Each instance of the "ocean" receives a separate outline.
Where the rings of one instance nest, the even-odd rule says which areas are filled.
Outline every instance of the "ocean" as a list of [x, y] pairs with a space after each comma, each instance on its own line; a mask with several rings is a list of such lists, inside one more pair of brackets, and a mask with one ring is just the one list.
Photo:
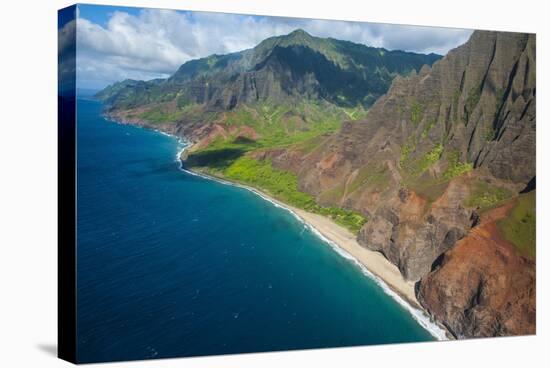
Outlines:
[[182, 171], [176, 156], [184, 144], [173, 137], [151, 130], [109, 122], [102, 117], [102, 104], [96, 101], [80, 99], [78, 103], [77, 144], [77, 345], [78, 361], [83, 363], [108, 361], [240, 353], [430, 341], [435, 339], [410, 312], [352, 261], [341, 255], [289, 212], [276, 206], [248, 190], [210, 180]]

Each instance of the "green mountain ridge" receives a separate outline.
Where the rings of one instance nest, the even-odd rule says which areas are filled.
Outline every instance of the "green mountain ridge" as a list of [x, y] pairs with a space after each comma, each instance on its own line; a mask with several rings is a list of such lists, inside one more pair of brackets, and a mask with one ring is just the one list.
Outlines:
[[128, 80], [112, 85], [95, 95], [106, 104], [106, 113], [119, 121], [154, 127], [186, 138], [193, 143], [182, 158], [187, 168], [255, 187], [286, 203], [328, 217], [355, 233], [360, 246], [382, 253], [408, 281], [415, 282], [418, 302], [457, 337], [499, 336], [535, 333], [535, 309], [536, 89], [536, 36], [522, 33], [475, 31], [466, 43], [450, 51], [444, 58], [365, 46], [346, 41], [314, 37], [299, 29], [287, 35], [268, 38], [252, 49], [225, 55], [213, 55], [185, 63], [170, 78], [145, 82]]
[[306, 98], [317, 100], [323, 99], [339, 106], [368, 108], [379, 96], [386, 92], [395, 76], [408, 74], [413, 71], [419, 71], [424, 64], [430, 65], [441, 57], [435, 54], [425, 55], [399, 51], [392, 51], [334, 39], [313, 37], [301, 29], [287, 35], [268, 38], [251, 49], [224, 55], [214, 55], [186, 62], [170, 78], [145, 82], [128, 80], [116, 83], [99, 92], [96, 97], [108, 104], [113, 111], [142, 107], [147, 104], [157, 104], [175, 102], [180, 109], [191, 104], [203, 104], [207, 109], [217, 111], [230, 110], [241, 104], [269, 100], [280, 102]]
[[317, 144], [314, 150], [305, 150], [299, 145], [268, 151], [256, 156], [259, 161], [268, 161], [274, 168], [296, 174], [298, 190], [312, 196], [325, 207], [337, 207], [360, 213], [369, 220], [359, 230], [357, 241], [362, 246], [381, 253], [399, 269], [404, 278], [416, 283], [418, 301], [438, 321], [444, 324], [456, 337], [502, 336], [535, 333], [536, 181], [536, 39], [532, 34], [505, 32], [475, 31], [465, 44], [452, 50], [442, 59], [416, 74], [395, 78], [389, 91], [377, 100], [364, 119], [344, 123], [340, 129]]
[[[368, 109], [376, 99], [387, 91], [395, 77], [415, 74], [442, 57], [434, 54], [426, 55], [371, 47], [347, 41], [314, 37], [299, 28], [287, 35], [271, 37], [262, 41], [254, 48], [224, 55], [214, 55], [186, 62], [170, 77], [163, 80], [144, 81], [126, 80], [112, 85], [95, 95], [107, 105], [106, 113], [119, 121], [155, 127], [184, 137], [194, 143], [188, 153], [186, 165], [210, 174], [247, 182], [263, 188], [271, 188], [272, 194], [280, 199], [311, 211], [327, 215], [356, 233], [365, 221], [365, 216], [336, 206], [323, 207], [316, 204], [314, 198], [299, 192], [296, 182], [286, 174], [271, 170], [269, 165], [257, 166], [251, 164], [250, 157], [263, 150], [296, 145], [313, 147], [326, 135], [336, 132], [344, 121], [353, 121], [365, 118]], [[268, 172], [263, 181], [250, 182], [252, 171], [257, 178]]]

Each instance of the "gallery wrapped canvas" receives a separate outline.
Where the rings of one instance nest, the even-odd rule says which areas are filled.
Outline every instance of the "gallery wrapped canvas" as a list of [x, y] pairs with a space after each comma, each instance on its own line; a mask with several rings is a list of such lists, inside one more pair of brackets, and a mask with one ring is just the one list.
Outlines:
[[76, 5], [59, 11], [59, 357], [77, 363], [228, 354], [536, 334], [535, 212], [536, 208], [536, 39], [534, 34], [308, 19], [90, 5]]

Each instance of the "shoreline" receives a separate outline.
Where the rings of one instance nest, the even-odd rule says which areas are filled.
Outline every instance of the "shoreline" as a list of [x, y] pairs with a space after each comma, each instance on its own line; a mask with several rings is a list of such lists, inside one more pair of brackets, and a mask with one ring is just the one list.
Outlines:
[[[147, 125], [137, 125], [139, 127], [151, 130], [174, 139], [184, 147], [177, 152], [175, 159], [180, 165], [180, 170], [194, 176], [224, 184], [238, 187], [250, 191], [277, 207], [287, 211], [330, 247], [338, 254], [358, 267], [364, 275], [372, 280], [389, 296], [408, 312], [417, 323], [427, 331], [438, 341], [442, 341], [454, 339], [452, 334], [443, 326], [433, 320], [417, 300], [414, 290], [414, 283], [404, 279], [397, 267], [384, 257], [381, 253], [372, 251], [359, 245], [354, 235], [347, 229], [328, 218], [324, 216], [305, 211], [282, 202], [261, 190], [238, 182], [187, 169], [184, 166], [182, 156], [193, 144], [184, 137], [178, 136]], [[109, 118], [108, 120], [120, 124], [136, 125], [130, 123], [125, 123]]]
[[[397, 267], [384, 257], [381, 253], [373, 251], [359, 245], [354, 235], [347, 229], [327, 217], [317, 214], [311, 213], [279, 201], [264, 191], [238, 182], [192, 170], [186, 169], [183, 165], [182, 155], [190, 146], [185, 145], [177, 154], [176, 159], [180, 164], [180, 170], [191, 175], [218, 182], [222, 184], [234, 186], [250, 191], [279, 208], [286, 210], [337, 253], [360, 268], [363, 274], [375, 282], [388, 295], [409, 312], [414, 319], [437, 340], [442, 341], [452, 339], [452, 334], [443, 326], [432, 320], [426, 311], [417, 300], [414, 289], [414, 282], [405, 280]], [[174, 137], [183, 143], [182, 138], [158, 131], [162, 134]]]

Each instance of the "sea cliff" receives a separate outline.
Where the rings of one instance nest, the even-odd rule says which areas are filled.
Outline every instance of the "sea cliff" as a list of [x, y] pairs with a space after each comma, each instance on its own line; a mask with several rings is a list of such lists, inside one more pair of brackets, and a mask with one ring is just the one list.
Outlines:
[[296, 149], [274, 150], [264, 153], [276, 167], [297, 173], [300, 189], [313, 195], [324, 205], [338, 205], [358, 211], [369, 219], [359, 232], [358, 241], [363, 247], [380, 252], [398, 268], [406, 279], [417, 283], [418, 300], [434, 318], [444, 324], [458, 337], [469, 337], [531, 334], [535, 332], [535, 243], [534, 238], [535, 206], [535, 92], [535, 35], [475, 31], [466, 44], [451, 51], [441, 60], [406, 78], [396, 77], [389, 91], [374, 104], [365, 120], [345, 123], [340, 131], [328, 137], [310, 153]]
[[[381, 259], [399, 274], [398, 281], [392, 282], [388, 273], [371, 269], [414, 304], [418, 302], [432, 317], [458, 338], [535, 333], [535, 227], [536, 41], [534, 35], [502, 32], [475, 31], [468, 42], [442, 57], [399, 54], [400, 68], [390, 70], [378, 51], [315, 38], [302, 31], [266, 42], [243, 54], [185, 66], [166, 81], [139, 82], [129, 81], [110, 87], [97, 96], [109, 105], [106, 114], [119, 121], [141, 125], [186, 138], [192, 144], [182, 158], [187, 169], [252, 186], [303, 213], [304, 220], [325, 216], [352, 233], [356, 240], [355, 254], [368, 251], [362, 262], [368, 267], [369, 259]], [[345, 81], [363, 75], [373, 67], [385, 70], [376, 90], [364, 88], [362, 82], [347, 90]], [[343, 249], [351, 241], [347, 235], [336, 241]], [[327, 70], [337, 79], [324, 79]], [[197, 88], [207, 82], [209, 90]], [[307, 50], [305, 59], [296, 58]]]

